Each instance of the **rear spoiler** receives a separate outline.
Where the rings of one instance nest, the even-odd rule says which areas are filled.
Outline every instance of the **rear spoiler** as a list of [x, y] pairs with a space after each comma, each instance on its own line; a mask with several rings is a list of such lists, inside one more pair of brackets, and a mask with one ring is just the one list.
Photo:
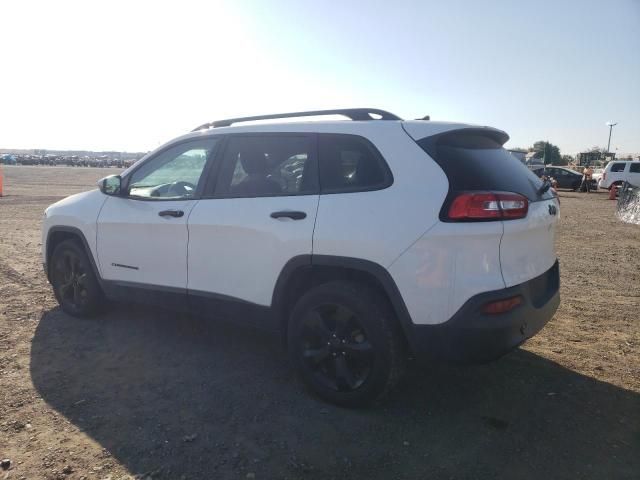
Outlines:
[[[416, 141], [422, 140], [428, 138], [430, 143], [451, 142], [453, 146], [461, 146], [454, 138], [463, 136], [468, 138], [471, 136], [488, 138], [503, 146], [510, 138], [508, 134], [502, 130], [490, 127], [477, 126], [458, 124], [429, 125], [428, 128], [424, 123], [412, 122], [403, 122], [403, 128], [408, 135]], [[471, 145], [467, 148], [483, 148], [482, 145], [475, 146]]]

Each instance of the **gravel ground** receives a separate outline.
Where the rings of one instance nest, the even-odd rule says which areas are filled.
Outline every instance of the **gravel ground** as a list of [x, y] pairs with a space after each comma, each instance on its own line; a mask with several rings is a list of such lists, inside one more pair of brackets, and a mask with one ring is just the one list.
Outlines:
[[40, 258], [40, 225], [43, 208], [64, 196], [90, 188], [96, 179], [116, 170], [44, 167], [5, 167], [5, 196], [0, 199], [0, 457], [12, 460], [9, 470], [0, 470], [0, 479], [109, 479], [142, 478], [165, 479], [331, 478], [402, 479], [516, 479], [640, 479], [640, 227], [615, 220], [613, 203], [602, 193], [585, 194], [560, 192], [562, 212], [557, 248], [561, 264], [561, 307], [546, 329], [520, 349], [491, 364], [467, 368], [435, 367], [424, 369], [412, 367], [405, 382], [384, 405], [364, 410], [347, 410], [327, 405], [308, 395], [294, 377], [276, 338], [235, 326], [147, 308], [122, 305], [97, 319], [79, 320], [59, 311], [43, 275]]

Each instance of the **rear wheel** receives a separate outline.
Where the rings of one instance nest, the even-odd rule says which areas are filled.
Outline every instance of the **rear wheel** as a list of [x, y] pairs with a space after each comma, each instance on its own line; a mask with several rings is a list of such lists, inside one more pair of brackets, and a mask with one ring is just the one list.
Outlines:
[[73, 240], [65, 240], [56, 246], [51, 258], [50, 277], [55, 296], [62, 309], [67, 313], [74, 316], [89, 316], [98, 312], [103, 303], [103, 294], [93, 271], [92, 266], [83, 247]]
[[314, 288], [305, 294], [297, 303], [292, 313], [289, 325], [288, 340], [290, 354], [300, 376], [306, 385], [321, 398], [336, 404], [348, 406], [359, 406], [367, 404], [387, 393], [397, 382], [403, 373], [405, 359], [402, 339], [395, 320], [385, 300], [378, 291], [365, 286], [349, 282], [331, 282]]

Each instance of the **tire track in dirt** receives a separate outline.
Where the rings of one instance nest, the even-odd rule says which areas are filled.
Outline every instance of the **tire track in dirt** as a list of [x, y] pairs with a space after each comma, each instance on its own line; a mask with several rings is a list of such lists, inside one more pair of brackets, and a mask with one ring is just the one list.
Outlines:
[[8, 264], [2, 259], [0, 257], [0, 275], [10, 280], [11, 280], [15, 283], [26, 287], [30, 286], [29, 282], [23, 278], [23, 275]]

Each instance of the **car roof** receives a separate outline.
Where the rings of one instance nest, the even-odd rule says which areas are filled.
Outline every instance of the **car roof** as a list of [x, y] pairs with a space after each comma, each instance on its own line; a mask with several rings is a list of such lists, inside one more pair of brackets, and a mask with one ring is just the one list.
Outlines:
[[357, 121], [347, 120], [319, 121], [261, 121], [220, 127], [210, 128], [190, 132], [175, 139], [170, 142], [181, 141], [186, 139], [227, 134], [244, 133], [273, 133], [277, 132], [298, 133], [346, 133], [366, 135], [384, 131], [385, 129], [404, 128], [415, 138], [413, 131], [418, 131], [421, 138], [453, 130], [468, 128], [485, 128], [495, 131], [501, 130], [464, 123], [418, 120], [414, 121], [394, 120], [375, 120]]
[[400, 129], [416, 140], [449, 131], [464, 129], [485, 129], [499, 133], [508, 139], [507, 134], [501, 130], [489, 127], [456, 122], [421, 120], [408, 121], [404, 120], [336, 120], [332, 121], [320, 120], [312, 121], [263, 121], [211, 128], [200, 128], [175, 138], [161, 145], [148, 153], [123, 172], [123, 175], [140, 163], [164, 149], [176, 143], [192, 139], [207, 138], [222, 135], [245, 133], [329, 133], [361, 135], [368, 138], [383, 134], [390, 129]]

